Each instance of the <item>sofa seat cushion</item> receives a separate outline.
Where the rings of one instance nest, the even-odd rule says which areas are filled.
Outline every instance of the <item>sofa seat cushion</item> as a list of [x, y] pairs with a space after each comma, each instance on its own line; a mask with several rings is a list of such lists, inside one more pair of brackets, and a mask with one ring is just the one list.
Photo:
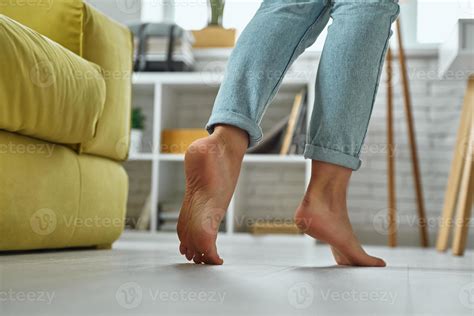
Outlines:
[[104, 158], [86, 155], [79, 155], [67, 147], [4, 131], [0, 131], [0, 199], [0, 251], [80, 247], [109, 244], [113, 243], [123, 231], [128, 187], [128, 179], [123, 167], [117, 162]]
[[67, 144], [77, 144], [91, 140], [96, 135], [96, 127], [103, 110], [106, 93], [105, 81], [100, 67], [82, 58], [40, 34], [3, 15], [0, 15], [0, 67], [1, 71], [0, 82], [0, 128], [9, 131], [53, 142]]
[[60, 44], [71, 51], [81, 56], [82, 50], [83, 0], [44, 0], [30, 1], [24, 0], [22, 5], [20, 1], [10, 4], [7, 2], [0, 4], [0, 13], [9, 17]]

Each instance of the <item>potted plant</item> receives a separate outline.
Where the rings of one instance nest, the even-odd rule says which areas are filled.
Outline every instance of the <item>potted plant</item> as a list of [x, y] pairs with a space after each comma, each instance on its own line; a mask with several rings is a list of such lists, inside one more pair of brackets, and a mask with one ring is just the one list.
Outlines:
[[225, 4], [225, 0], [208, 0], [209, 18], [208, 26], [213, 26], [222, 27], [222, 23]]
[[130, 149], [130, 154], [136, 154], [141, 152], [141, 147], [142, 143], [145, 118], [141, 108], [132, 108], [131, 124], [131, 128]]
[[225, 5], [225, 0], [208, 0], [208, 4], [209, 18], [207, 27], [198, 31], [192, 31], [195, 39], [194, 48], [215, 48], [219, 47], [223, 48], [228, 47], [232, 47], [235, 45], [236, 31], [235, 29], [225, 29], [223, 26], [223, 17]]

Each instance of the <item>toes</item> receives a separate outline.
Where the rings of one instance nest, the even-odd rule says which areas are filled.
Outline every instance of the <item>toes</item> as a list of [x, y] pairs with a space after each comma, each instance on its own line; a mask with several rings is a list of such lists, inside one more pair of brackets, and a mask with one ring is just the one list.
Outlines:
[[359, 257], [354, 260], [354, 265], [366, 267], [385, 267], [386, 265], [385, 261], [384, 261], [381, 259], [376, 257], [370, 256], [366, 254], [365, 256], [359, 258]]
[[372, 258], [374, 262], [374, 266], [377, 267], [384, 267], [386, 266], [386, 262], [383, 259], [375, 257], [370, 257]]
[[223, 260], [219, 255], [218, 255], [216, 246], [214, 245], [213, 245], [210, 250], [206, 252], [204, 257], [203, 258], [204, 263], [212, 265], [222, 265], [224, 261]]
[[204, 259], [202, 259], [203, 257], [201, 253], [197, 253], [195, 254], [193, 259], [194, 263], [199, 264], [200, 264], [204, 261], [201, 261]]
[[188, 249], [187, 248], [186, 254], [187, 255], [185, 255], [188, 261], [191, 261], [192, 260], [194, 256], [194, 252], [192, 250]]
[[182, 244], [184, 243], [180, 243], [179, 250], [182, 255], [185, 255], [187, 251], [187, 248]]
[[211, 255], [206, 255], [202, 258], [204, 258], [204, 263], [210, 265], [222, 265], [224, 262], [222, 258], [220, 258], [217, 254], [213, 254]]
[[384, 267], [387, 265], [386, 264], [382, 259], [365, 254], [366, 255], [357, 258], [355, 262], [355, 265], [359, 266], [370, 267]]

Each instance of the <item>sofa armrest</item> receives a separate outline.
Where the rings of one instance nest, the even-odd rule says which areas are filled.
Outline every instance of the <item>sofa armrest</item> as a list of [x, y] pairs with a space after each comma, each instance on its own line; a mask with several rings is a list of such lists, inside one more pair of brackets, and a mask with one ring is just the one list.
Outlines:
[[106, 89], [101, 67], [91, 63], [49, 39], [11, 19], [0, 14], [0, 70], [0, 128], [9, 131], [57, 143], [76, 144], [91, 140], [96, 135], [96, 127], [103, 110], [106, 93]]

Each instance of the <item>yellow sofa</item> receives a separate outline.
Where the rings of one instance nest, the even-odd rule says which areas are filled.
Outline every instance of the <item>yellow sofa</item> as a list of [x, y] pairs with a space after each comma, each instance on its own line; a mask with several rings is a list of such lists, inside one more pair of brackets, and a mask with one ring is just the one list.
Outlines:
[[127, 28], [111, 20], [81, 0], [30, 1], [21, 6], [12, 3], [0, 5], [0, 233], [0, 251], [82, 247], [110, 247], [123, 231], [128, 187], [128, 178], [121, 164], [127, 157], [129, 143], [132, 57], [132, 36]]

